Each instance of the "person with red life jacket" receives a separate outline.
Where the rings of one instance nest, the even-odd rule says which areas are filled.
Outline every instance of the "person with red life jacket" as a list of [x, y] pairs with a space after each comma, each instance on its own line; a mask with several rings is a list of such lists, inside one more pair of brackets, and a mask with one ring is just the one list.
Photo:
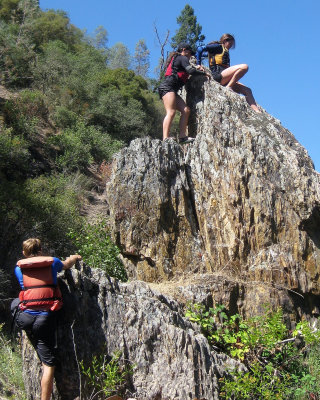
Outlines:
[[169, 139], [170, 128], [177, 109], [181, 114], [179, 125], [179, 143], [189, 143], [195, 140], [193, 138], [189, 138], [186, 134], [186, 132], [190, 110], [186, 105], [184, 101], [177, 93], [182, 88], [189, 78], [190, 75], [201, 74], [206, 75], [203, 67], [201, 66], [194, 67], [190, 64], [189, 60], [192, 54], [192, 49], [190, 45], [186, 43], [181, 43], [176, 52], [172, 52], [169, 56], [167, 62], [167, 66], [164, 79], [158, 88], [160, 97], [163, 101], [166, 112], [166, 115], [163, 122], [163, 140]]
[[26, 258], [18, 261], [15, 270], [15, 274], [19, 282], [21, 289], [19, 296], [20, 301], [18, 310], [15, 320], [16, 326], [20, 329], [24, 330], [36, 351], [43, 366], [43, 373], [41, 381], [41, 400], [50, 400], [53, 387], [53, 382], [55, 366], [57, 361], [55, 357], [56, 337], [56, 311], [62, 307], [62, 296], [57, 281], [57, 273], [70, 268], [75, 264], [77, 260], [81, 260], [81, 256], [76, 254], [69, 257], [64, 261], [54, 257], [42, 256], [41, 241], [35, 238], [31, 238], [23, 242], [23, 254]]
[[242, 94], [245, 96], [247, 102], [253, 110], [259, 113], [261, 112], [256, 103], [251, 89], [240, 83], [239, 81], [247, 72], [249, 68], [247, 64], [241, 64], [230, 66], [230, 61], [229, 50], [235, 47], [235, 38], [231, 34], [227, 33], [221, 36], [220, 40], [211, 42], [205, 46], [198, 47], [196, 54], [197, 64], [201, 66], [201, 61], [204, 55], [208, 55], [209, 61], [209, 65], [213, 79], [222, 85], [228, 87], [237, 93]]

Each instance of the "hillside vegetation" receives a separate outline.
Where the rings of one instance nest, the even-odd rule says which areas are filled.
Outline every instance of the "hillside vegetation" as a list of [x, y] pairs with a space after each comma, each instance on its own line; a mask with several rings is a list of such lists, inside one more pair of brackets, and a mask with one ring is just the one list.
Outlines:
[[0, 255], [0, 264], [4, 264], [10, 252], [14, 254], [20, 247], [21, 241], [29, 236], [40, 236], [48, 250], [56, 251], [59, 256], [64, 256], [75, 250], [68, 230], [81, 231], [86, 227], [84, 205], [94, 196], [94, 192], [102, 188], [108, 171], [108, 165], [113, 154], [136, 137], [161, 135], [162, 107], [157, 95], [151, 91], [151, 83], [130, 69], [116, 67], [122, 65], [121, 58], [118, 62], [114, 50], [107, 47], [107, 32], [102, 28], [97, 29], [96, 37], [90, 37], [72, 24], [64, 11], [42, 11], [36, 0], [0, 0], [0, 74], [1, 84], [0, 105], [1, 125], [0, 148], [0, 229], [2, 244]]

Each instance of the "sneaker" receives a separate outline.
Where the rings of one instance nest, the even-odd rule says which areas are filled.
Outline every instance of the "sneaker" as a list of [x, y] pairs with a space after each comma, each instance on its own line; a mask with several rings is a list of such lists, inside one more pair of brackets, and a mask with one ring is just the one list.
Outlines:
[[190, 143], [194, 142], [195, 138], [189, 137], [187, 136], [179, 139], [179, 143], [182, 144]]

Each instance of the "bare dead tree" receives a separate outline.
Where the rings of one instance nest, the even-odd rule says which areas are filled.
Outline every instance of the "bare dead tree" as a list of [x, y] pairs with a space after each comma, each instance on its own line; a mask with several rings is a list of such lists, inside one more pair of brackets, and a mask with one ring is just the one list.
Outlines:
[[165, 62], [165, 46], [167, 45], [169, 38], [170, 32], [168, 29], [166, 32], [165, 39], [162, 41], [161, 39], [156, 25], [154, 21], [154, 31], [156, 35], [157, 41], [160, 47], [160, 54], [161, 54], [158, 65], [156, 69], [160, 76], [160, 73], [161, 71]]

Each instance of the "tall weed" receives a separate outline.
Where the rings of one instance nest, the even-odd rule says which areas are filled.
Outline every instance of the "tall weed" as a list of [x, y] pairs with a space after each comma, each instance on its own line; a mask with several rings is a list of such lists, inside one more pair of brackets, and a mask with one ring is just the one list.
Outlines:
[[11, 342], [2, 331], [3, 325], [0, 325], [0, 395], [2, 392], [6, 399], [13, 399], [26, 400], [27, 398], [26, 394], [24, 390], [24, 385], [22, 377], [22, 361], [20, 349], [16, 346], [13, 347], [13, 344]]

